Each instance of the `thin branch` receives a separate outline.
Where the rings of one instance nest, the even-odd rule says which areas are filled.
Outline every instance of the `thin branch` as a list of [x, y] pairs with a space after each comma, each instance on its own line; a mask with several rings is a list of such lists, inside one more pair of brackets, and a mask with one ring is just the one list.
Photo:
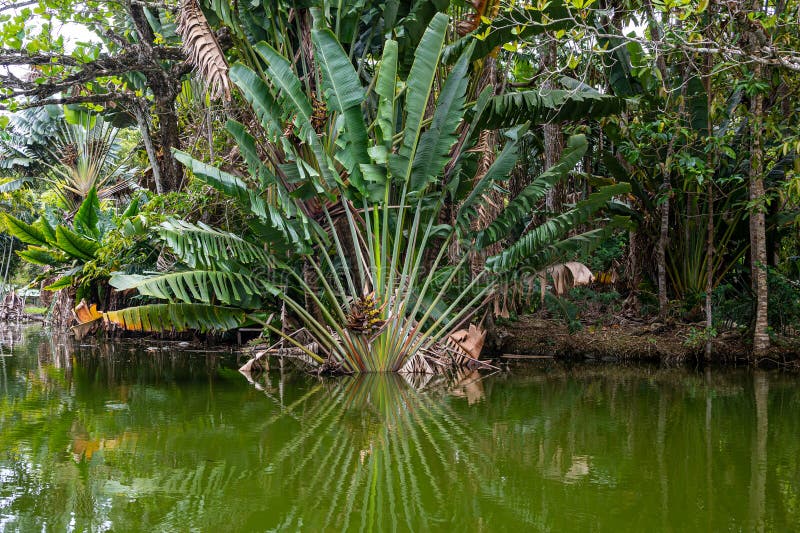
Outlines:
[[[62, 97], [49, 98], [22, 103], [15, 106], [16, 110], [41, 107], [48, 105], [63, 105], [89, 103], [99, 104], [111, 102], [120, 103], [129, 103], [133, 101], [132, 97], [124, 93], [109, 93], [105, 94], [81, 95]], [[0, 110], [8, 110], [12, 107], [7, 104], [0, 104]]]

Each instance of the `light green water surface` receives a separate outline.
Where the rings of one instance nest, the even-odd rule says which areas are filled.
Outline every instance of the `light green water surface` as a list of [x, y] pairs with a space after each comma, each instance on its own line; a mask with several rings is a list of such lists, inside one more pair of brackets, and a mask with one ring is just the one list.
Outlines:
[[253, 385], [237, 372], [236, 356], [181, 350], [174, 344], [119, 343], [84, 347], [36, 330], [0, 330], [0, 531], [452, 531], [800, 531], [800, 382], [797, 375], [744, 369], [701, 371], [589, 364], [567, 366], [555, 364], [517, 365], [507, 372], [410, 383], [396, 376], [321, 381], [302, 374], [276, 371]]

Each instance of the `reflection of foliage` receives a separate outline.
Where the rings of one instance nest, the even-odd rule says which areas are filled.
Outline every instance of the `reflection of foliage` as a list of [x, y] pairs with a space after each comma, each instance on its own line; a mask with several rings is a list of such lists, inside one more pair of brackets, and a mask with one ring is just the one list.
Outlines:
[[[303, 376], [267, 374], [257, 390], [226, 368], [235, 364], [216, 355], [178, 354], [161, 342], [144, 351], [131, 344], [106, 344], [73, 352], [64, 340], [14, 335], [14, 357], [0, 357], [0, 495], [0, 510], [7, 529], [41, 530], [43, 522], [61, 531], [74, 519], [77, 530], [96, 530], [109, 523], [114, 530], [256, 530], [279, 529], [468, 530], [503, 527], [527, 530], [617, 529], [621, 523], [637, 530], [659, 529], [666, 522], [674, 530], [747, 528], [752, 460], [766, 460], [766, 512], [771, 524], [788, 530], [798, 520], [797, 492], [792, 482], [800, 472], [798, 441], [800, 399], [793, 376], [768, 374], [769, 437], [772, 444], [766, 457], [757, 455], [753, 377], [746, 371], [700, 373], [679, 369], [588, 365], [525, 367], [481, 381], [485, 395], [477, 404], [430, 383], [419, 391], [395, 375], [318, 382]], [[671, 512], [704, 504], [708, 514]], [[12, 340], [2, 335], [4, 353]]]

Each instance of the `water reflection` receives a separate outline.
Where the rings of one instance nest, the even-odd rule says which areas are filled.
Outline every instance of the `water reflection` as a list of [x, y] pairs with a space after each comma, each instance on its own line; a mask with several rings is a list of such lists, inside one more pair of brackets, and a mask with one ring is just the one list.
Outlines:
[[321, 381], [286, 371], [274, 371], [251, 385], [236, 371], [240, 363], [228, 354], [178, 351], [175, 344], [74, 346], [70, 341], [29, 330], [0, 335], [0, 526], [0, 531], [65, 530], [90, 531], [255, 530], [493, 530], [517, 527], [527, 530], [790, 530], [800, 522], [800, 397], [795, 376], [744, 371], [698, 373], [676, 369], [544, 365], [519, 367], [510, 374], [464, 374], [445, 379], [406, 379], [396, 376]]

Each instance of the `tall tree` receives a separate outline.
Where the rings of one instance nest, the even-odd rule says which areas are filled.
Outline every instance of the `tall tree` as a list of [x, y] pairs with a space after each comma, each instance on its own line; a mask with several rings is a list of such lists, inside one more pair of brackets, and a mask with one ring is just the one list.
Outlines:
[[[551, 168], [558, 163], [564, 148], [564, 140], [561, 123], [554, 121], [550, 121], [543, 125], [543, 133], [545, 164], [545, 169]], [[558, 69], [557, 44], [555, 40], [546, 40], [544, 47], [544, 59], [543, 64], [546, 70], [547, 77], [544, 88], [550, 90], [557, 89], [556, 84], [553, 78]], [[559, 183], [548, 192], [546, 198], [546, 208], [549, 213], [560, 213], [566, 200], [566, 187], [565, 183]]]
[[[766, 208], [766, 197], [764, 183], [764, 156], [763, 135], [764, 113], [764, 95], [760, 86], [756, 84], [750, 95], [751, 149], [749, 176], [750, 188], [749, 192], [750, 204], [750, 249], [752, 286], [755, 297], [755, 311], [753, 341], [753, 353], [757, 356], [762, 355], [769, 349], [770, 343], [768, 317], [768, 304], [766, 232], [765, 212]], [[763, 30], [763, 26], [756, 21], [751, 19], [745, 11], [737, 12], [737, 18], [744, 27], [744, 35], [748, 48], [755, 56], [769, 40]], [[764, 66], [756, 61], [753, 65], [753, 80], [759, 82], [765, 77]], [[754, 13], [761, 13], [764, 2], [760, 0], [754, 0], [752, 7]]]
[[[5, 21], [0, 37], [0, 109], [15, 109], [53, 104], [76, 104], [116, 115], [116, 119], [139, 125], [154, 172], [157, 192], [177, 191], [182, 181], [182, 168], [173, 157], [172, 149], [180, 147], [180, 132], [175, 100], [180, 92], [182, 79], [191, 71], [193, 65], [182, 49], [173, 22], [177, 7], [168, 3], [153, 4], [131, 0], [76, 2], [68, 1], [54, 8], [43, 0], [36, 2], [22, 2], [5, 7], [5, 11], [15, 9], [14, 14], [1, 14]], [[85, 29], [87, 42], [67, 44], [62, 36], [55, 36], [55, 23], [78, 25]], [[39, 26], [29, 24], [29, 19], [37, 17], [44, 22]], [[151, 129], [156, 133], [151, 140]]]

